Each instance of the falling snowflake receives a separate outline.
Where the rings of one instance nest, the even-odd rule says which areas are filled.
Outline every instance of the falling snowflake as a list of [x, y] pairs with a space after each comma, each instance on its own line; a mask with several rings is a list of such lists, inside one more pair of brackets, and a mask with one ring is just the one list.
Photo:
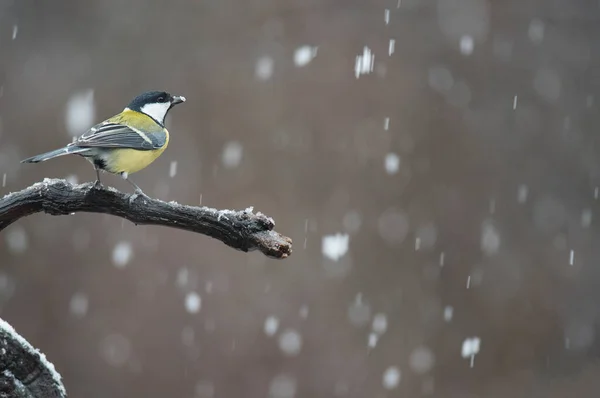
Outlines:
[[292, 329], [283, 331], [279, 338], [279, 347], [284, 354], [288, 356], [295, 356], [299, 354], [302, 346], [302, 338], [300, 334], [296, 331]]
[[466, 35], [461, 37], [459, 45], [460, 49], [460, 52], [464, 55], [469, 55], [473, 53], [474, 47], [474, 42], [473, 37], [469, 36], [470, 35]]
[[279, 319], [273, 316], [270, 316], [266, 318], [264, 325], [264, 331], [267, 336], [274, 336], [277, 331], [279, 327]]
[[312, 59], [316, 56], [317, 50], [316, 48], [307, 45], [299, 47], [295, 50], [294, 55], [294, 64], [298, 67], [302, 67], [310, 63]]
[[466, 338], [462, 344], [461, 355], [464, 358], [471, 358], [470, 366], [473, 368], [474, 356], [479, 353], [481, 341], [479, 337]]
[[385, 168], [387, 173], [391, 175], [397, 173], [399, 169], [401, 161], [399, 156], [394, 153], [390, 153], [386, 155], [385, 160]]
[[69, 134], [74, 137], [80, 135], [92, 125], [93, 125], [96, 117], [94, 97], [94, 90], [89, 89], [84, 91], [78, 92], [72, 95], [66, 104], [65, 117], [65, 122], [66, 128]]
[[118, 268], [122, 268], [127, 265], [133, 256], [133, 252], [131, 244], [128, 242], [123, 241], [118, 243], [113, 249], [112, 258], [113, 264]]
[[394, 366], [390, 366], [392, 367], [387, 368], [384, 373], [382, 378], [382, 382], [385, 389], [390, 390], [397, 388], [400, 382], [401, 378], [401, 373], [398, 367]]
[[242, 159], [243, 153], [243, 146], [237, 141], [229, 141], [225, 146], [223, 150], [222, 157], [222, 161], [223, 165], [227, 168], [234, 168], [240, 165]]
[[274, 67], [274, 62], [273, 58], [267, 56], [263, 56], [257, 60], [255, 67], [255, 75], [257, 79], [264, 81], [270, 79], [273, 73]]
[[173, 178], [177, 174], [177, 170], [178, 162], [176, 161], [172, 161], [170, 164], [169, 173], [169, 177]]
[[195, 292], [191, 292], [186, 295], [185, 300], [185, 305], [186, 311], [193, 314], [199, 312], [201, 308], [201, 297]]
[[355, 67], [355, 75], [357, 79], [363, 74], [368, 74], [373, 72], [374, 66], [374, 56], [369, 48], [365, 45], [362, 55], [358, 55], [356, 58]]
[[337, 261], [347, 253], [349, 246], [349, 235], [345, 234], [337, 233], [339, 234], [324, 236], [322, 240], [322, 252], [324, 256], [334, 261]]

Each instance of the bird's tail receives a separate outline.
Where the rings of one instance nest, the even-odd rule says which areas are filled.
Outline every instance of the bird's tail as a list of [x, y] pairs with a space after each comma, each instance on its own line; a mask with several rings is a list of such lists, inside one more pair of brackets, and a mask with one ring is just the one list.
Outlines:
[[90, 149], [86, 148], [81, 148], [74, 146], [68, 146], [41, 154], [22, 160], [21, 163], [37, 163], [45, 161], [56, 157], [63, 156], [69, 154], [75, 154], [84, 152]]

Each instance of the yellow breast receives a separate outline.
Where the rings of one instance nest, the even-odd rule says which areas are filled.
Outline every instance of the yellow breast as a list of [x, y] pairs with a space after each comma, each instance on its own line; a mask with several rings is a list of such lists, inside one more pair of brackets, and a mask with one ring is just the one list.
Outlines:
[[146, 151], [131, 149], [115, 149], [111, 151], [111, 155], [106, 168], [108, 172], [117, 173], [125, 172], [129, 174], [135, 173], [143, 169], [149, 165], [161, 155], [167, 147], [169, 143], [169, 133], [165, 128], [166, 136], [166, 142], [161, 148], [154, 150], [144, 150]]

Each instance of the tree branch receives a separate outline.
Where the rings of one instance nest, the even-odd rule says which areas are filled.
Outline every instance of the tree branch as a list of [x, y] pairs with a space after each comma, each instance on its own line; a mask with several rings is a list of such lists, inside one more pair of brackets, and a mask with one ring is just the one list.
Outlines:
[[52, 364], [46, 360], [45, 356], [33, 347], [13, 329], [11, 325], [0, 318], [0, 398], [63, 398], [67, 396], [66, 392], [59, 375]]
[[73, 185], [64, 180], [54, 179], [46, 179], [20, 191], [9, 194], [0, 199], [0, 231], [17, 220], [33, 213], [42, 212], [53, 215], [67, 215], [77, 212], [105, 213], [124, 218], [138, 225], [160, 225], [200, 233], [219, 240], [231, 247], [245, 252], [259, 250], [268, 257], [280, 259], [288, 257], [292, 251], [292, 239], [273, 231], [274, 223], [273, 219], [261, 213], [253, 213], [252, 207], [242, 211], [220, 210], [204, 207], [187, 206], [145, 197], [140, 195], [123, 193], [111, 188], [95, 188], [92, 183]]

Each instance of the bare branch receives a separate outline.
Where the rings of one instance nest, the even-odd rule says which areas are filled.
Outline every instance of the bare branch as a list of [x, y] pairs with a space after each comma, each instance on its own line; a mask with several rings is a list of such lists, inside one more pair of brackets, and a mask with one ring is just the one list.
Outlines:
[[63, 398], [67, 396], [66, 392], [59, 375], [52, 364], [46, 360], [45, 356], [33, 347], [13, 329], [11, 325], [0, 318], [0, 398]]
[[172, 202], [167, 202], [138, 195], [122, 193], [112, 188], [96, 188], [90, 183], [73, 185], [64, 180], [46, 179], [42, 182], [37, 183], [18, 192], [11, 193], [0, 199], [0, 231], [20, 218], [34, 213], [43, 212], [53, 215], [67, 215], [77, 212], [105, 213], [124, 218], [138, 225], [160, 225], [200, 233], [219, 240], [231, 247], [245, 252], [259, 250], [268, 257], [280, 259], [288, 257], [292, 251], [292, 239], [273, 231], [274, 223], [273, 219], [261, 213], [253, 213], [252, 208], [240, 211], [220, 210], [204, 207], [187, 206]]

